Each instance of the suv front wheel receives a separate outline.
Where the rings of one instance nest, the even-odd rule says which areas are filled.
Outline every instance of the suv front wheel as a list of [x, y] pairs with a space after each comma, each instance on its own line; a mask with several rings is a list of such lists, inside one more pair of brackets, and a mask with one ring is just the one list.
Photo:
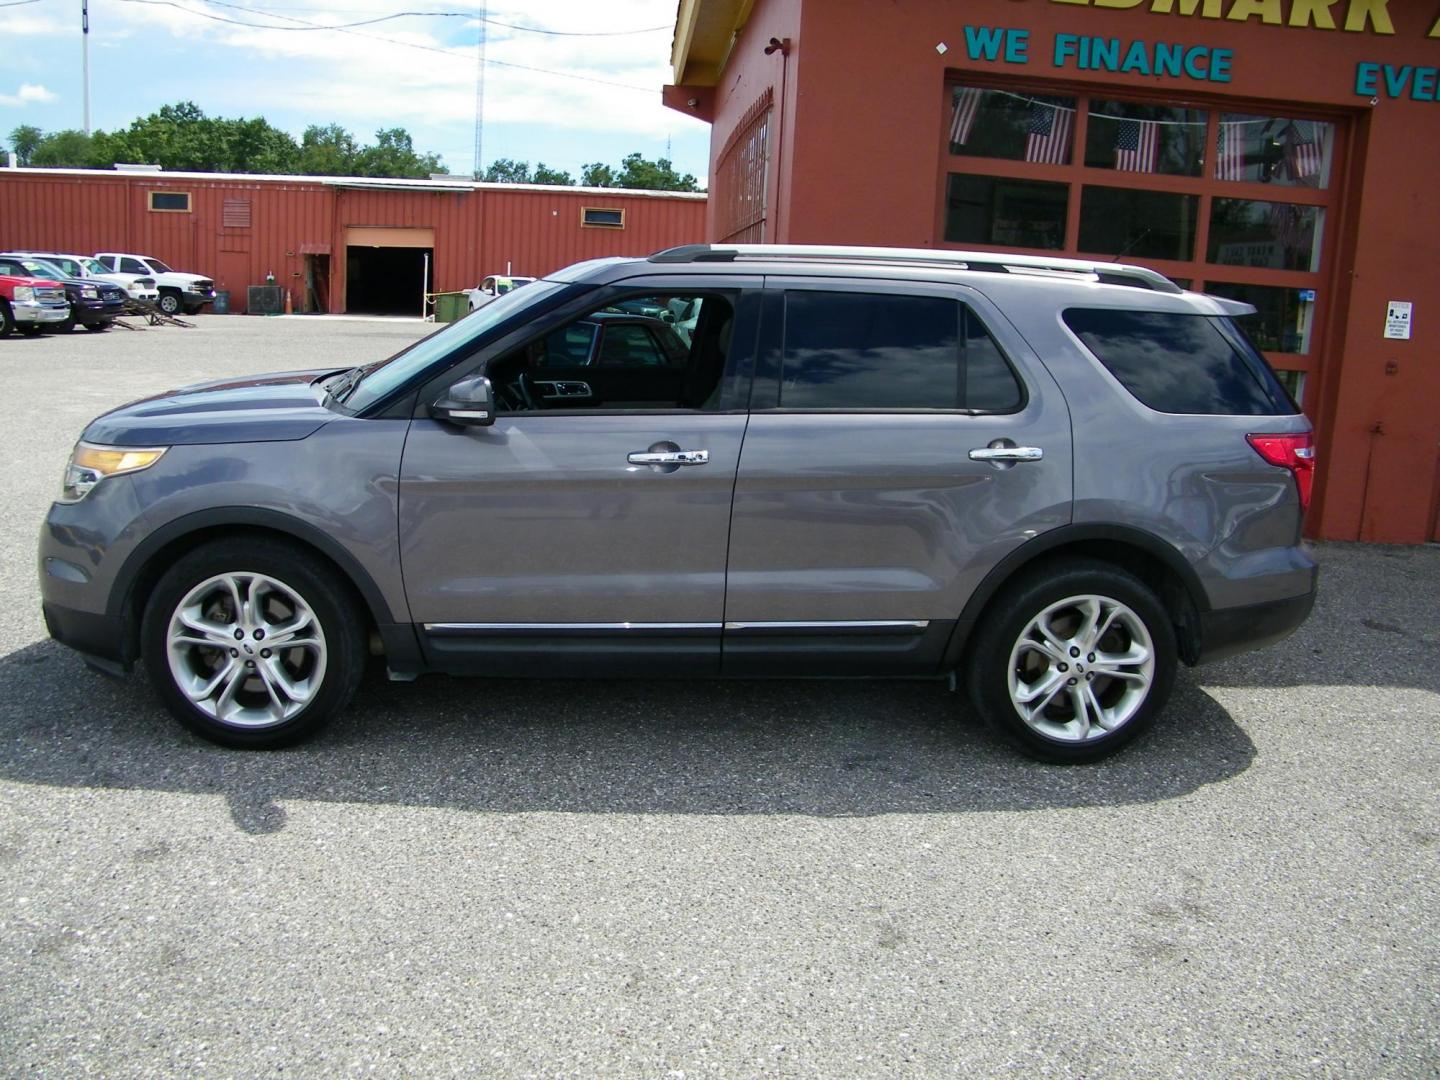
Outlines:
[[1136, 577], [1108, 563], [1078, 559], [1053, 564], [1016, 582], [999, 595], [972, 651], [967, 681], [976, 707], [989, 722], [1028, 755], [1050, 762], [1073, 763], [1097, 760], [1120, 749], [1143, 732], [1166, 703], [1173, 685], [1177, 660], [1175, 633], [1169, 616], [1153, 592]]
[[264, 749], [289, 745], [310, 735], [346, 706], [357, 687], [364, 661], [363, 618], [346, 585], [330, 567], [306, 551], [269, 540], [233, 540], [208, 543], [183, 557], [160, 578], [146, 606], [141, 628], [142, 650], [150, 679], [172, 713], [189, 729], [212, 742], [239, 748]]

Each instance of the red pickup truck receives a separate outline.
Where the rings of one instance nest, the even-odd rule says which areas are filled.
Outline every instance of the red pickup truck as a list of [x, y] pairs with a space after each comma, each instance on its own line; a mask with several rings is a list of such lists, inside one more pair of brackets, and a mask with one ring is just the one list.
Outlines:
[[70, 315], [70, 306], [62, 284], [49, 279], [0, 274], [0, 338], [9, 336], [16, 327], [27, 333], [37, 333], [44, 325], [64, 322]]

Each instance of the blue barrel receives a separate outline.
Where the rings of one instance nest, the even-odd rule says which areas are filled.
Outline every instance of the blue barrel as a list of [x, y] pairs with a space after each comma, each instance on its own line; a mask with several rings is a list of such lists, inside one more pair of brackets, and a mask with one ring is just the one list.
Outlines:
[[229, 308], [230, 292], [223, 290], [217, 290], [214, 295], [212, 310], [213, 314], [229, 314]]

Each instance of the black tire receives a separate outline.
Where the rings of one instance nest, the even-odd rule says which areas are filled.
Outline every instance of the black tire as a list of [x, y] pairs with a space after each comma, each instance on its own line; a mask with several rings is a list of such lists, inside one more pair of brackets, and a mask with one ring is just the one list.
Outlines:
[[[146, 604], [141, 627], [141, 649], [150, 680], [167, 707], [186, 728], [211, 742], [240, 749], [271, 749], [291, 745], [314, 734], [348, 705], [360, 681], [366, 654], [366, 617], [349, 584], [330, 565], [305, 549], [271, 539], [233, 540], [209, 542], [179, 559], [158, 581]], [[185, 597], [211, 579], [228, 574], [247, 579], [260, 574], [287, 589], [310, 609], [318, 626], [324, 660], [317, 686], [295, 713], [271, 721], [257, 720], [255, 726], [227, 721], [196, 705], [180, 687], [172, 667], [168, 643], [172, 620]], [[209, 645], [184, 651], [175, 662], [201, 680], [217, 675], [228, 664], [248, 663], [248, 670], [236, 668], [239, 685], [230, 704], [242, 706], [248, 715], [266, 709], [268, 679], [260, 678], [261, 655], [275, 658], [268, 663], [294, 666], [285, 672], [299, 684], [315, 677], [313, 654], [303, 649], [264, 651], [263, 635], [252, 641], [249, 632], [225, 658], [223, 650]], [[226, 625], [223, 586], [215, 586], [218, 608], [203, 609]], [[263, 613], [257, 621], [263, 626], [274, 625]], [[268, 598], [259, 606], [273, 609], [276, 603]], [[281, 621], [294, 616], [281, 608]]]
[[58, 333], [70, 333], [74, 328], [77, 323], [73, 313], [71, 316], [60, 322], [48, 325], [45, 329], [51, 332]]
[[156, 303], [159, 310], [164, 314], [172, 317], [176, 316], [181, 312], [183, 305], [180, 295], [176, 292], [170, 291], [162, 291]]
[[4, 338], [10, 336], [14, 330], [16, 325], [9, 305], [7, 301], [0, 299], [0, 338]]
[[[999, 733], [1030, 757], [1053, 763], [1081, 763], [1099, 760], [1122, 749], [1145, 731], [1165, 705], [1173, 687], [1177, 663], [1175, 628], [1168, 613], [1150, 588], [1133, 575], [1109, 563], [1086, 559], [1050, 562], [1012, 582], [993, 599], [975, 633], [965, 676], [974, 706]], [[1030, 624], [1054, 605], [1076, 597], [1096, 597], [1129, 610], [1112, 623], [1112, 630], [1087, 652], [1053, 659], [1039, 649], [1022, 647], [1019, 640]], [[1099, 656], [1123, 644], [1127, 655], [1148, 634], [1153, 665], [1148, 672], [1148, 686], [1138, 690], [1139, 683], [1104, 675], [1103, 666], [1087, 668]], [[1037, 710], [1034, 722], [1027, 722], [1011, 695], [1012, 660], [1018, 687], [1060, 685], [1055, 700]], [[1121, 718], [1109, 729], [1091, 724], [1089, 737], [1076, 738], [1082, 724], [1070, 694], [1083, 694], [1087, 686], [1110, 718]], [[1054, 610], [1054, 628], [1063, 629], [1069, 620], [1078, 625], [1079, 608], [1066, 606]], [[1126, 664], [1122, 670], [1139, 675], [1140, 664]]]
[[102, 322], [83, 324], [86, 331], [93, 332], [101, 332], [109, 330], [112, 325], [112, 321], [108, 320]]

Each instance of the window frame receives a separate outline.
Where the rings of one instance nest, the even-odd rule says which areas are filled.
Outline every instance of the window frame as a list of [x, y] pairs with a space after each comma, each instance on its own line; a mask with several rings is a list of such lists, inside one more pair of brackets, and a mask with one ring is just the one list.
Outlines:
[[[616, 230], [623, 230], [625, 226], [626, 209], [621, 207], [581, 206], [581, 227]], [[620, 219], [618, 223], [612, 222], [591, 221], [588, 216], [592, 213], [618, 214]]]
[[[1032, 403], [1032, 392], [1021, 365], [1016, 364], [1014, 350], [996, 330], [996, 319], [987, 316], [968, 290], [934, 282], [885, 279], [866, 280], [825, 278], [766, 278], [767, 299], [749, 411], [777, 415], [831, 414], [836, 415], [950, 415], [968, 417], [1009, 416], [1025, 412]], [[959, 342], [955, 373], [958, 380], [965, 371], [964, 318], [969, 313], [990, 338], [1020, 390], [1019, 402], [1013, 409], [997, 410], [945, 407], [793, 407], [780, 404], [783, 373], [784, 331], [787, 292], [814, 291], [909, 297], [922, 296], [948, 300], [956, 305]]]
[[[186, 214], [191, 213], [193, 208], [192, 193], [188, 191], [150, 190], [147, 194], [147, 204], [149, 212], [156, 213], [181, 213]], [[155, 196], [183, 197], [185, 201], [185, 208], [167, 207], [156, 207], [155, 202]]]
[[[492, 361], [530, 344], [571, 323], [626, 299], [663, 295], [702, 296], [708, 294], [725, 294], [734, 305], [734, 322], [729, 351], [720, 378], [720, 403], [716, 409], [613, 409], [607, 408], [545, 409], [532, 412], [497, 410], [497, 416], [511, 420], [592, 417], [714, 416], [747, 413], [753, 380], [760, 328], [764, 279], [758, 275], [715, 276], [699, 275], [629, 279], [587, 289], [490, 341], [469, 356], [447, 358], [443, 370], [421, 382], [413, 398], [407, 397], [403, 414], [414, 419], [430, 419], [428, 406], [457, 381], [475, 374], [487, 374]], [[391, 416], [394, 405], [374, 411], [377, 416]]]
[[[1340, 249], [1346, 176], [1355, 136], [1354, 120], [1344, 111], [1279, 103], [1240, 102], [1229, 96], [1201, 92], [1184, 96], [1184, 107], [1206, 112], [1205, 159], [1200, 177], [1126, 171], [1084, 164], [1091, 101], [1175, 106], [1175, 96], [1161, 89], [1073, 83], [1042, 84], [1031, 79], [952, 68], [944, 72], [942, 104], [935, 141], [938, 148], [934, 243], [938, 249], [1033, 253], [1044, 256], [1104, 260], [1117, 258], [1114, 252], [1090, 252], [1080, 248], [1081, 202], [1085, 186], [1103, 186], [1200, 197], [1191, 261], [1131, 257], [1171, 277], [1189, 279], [1193, 290], [1205, 293], [1209, 281], [1315, 292], [1307, 353], [1266, 350], [1262, 354], [1272, 369], [1312, 376], [1324, 369], [1326, 345], [1338, 314], [1337, 295], [1342, 286], [1336, 267]], [[958, 86], [1044, 96], [1073, 95], [1076, 101], [1070, 164], [1062, 165], [948, 154], [953, 90]], [[945, 240], [950, 173], [1006, 179], [1060, 182], [1069, 186], [1064, 244], [1055, 250]], [[1288, 120], [1323, 121], [1334, 125], [1327, 185], [1323, 188], [1220, 179], [1217, 146], [1221, 114], [1271, 115]], [[1216, 198], [1310, 206], [1323, 212], [1318, 258], [1312, 271], [1228, 265], [1207, 262], [1212, 205]], [[1302, 387], [1312, 409], [1318, 405], [1321, 379], [1305, 378]]]

